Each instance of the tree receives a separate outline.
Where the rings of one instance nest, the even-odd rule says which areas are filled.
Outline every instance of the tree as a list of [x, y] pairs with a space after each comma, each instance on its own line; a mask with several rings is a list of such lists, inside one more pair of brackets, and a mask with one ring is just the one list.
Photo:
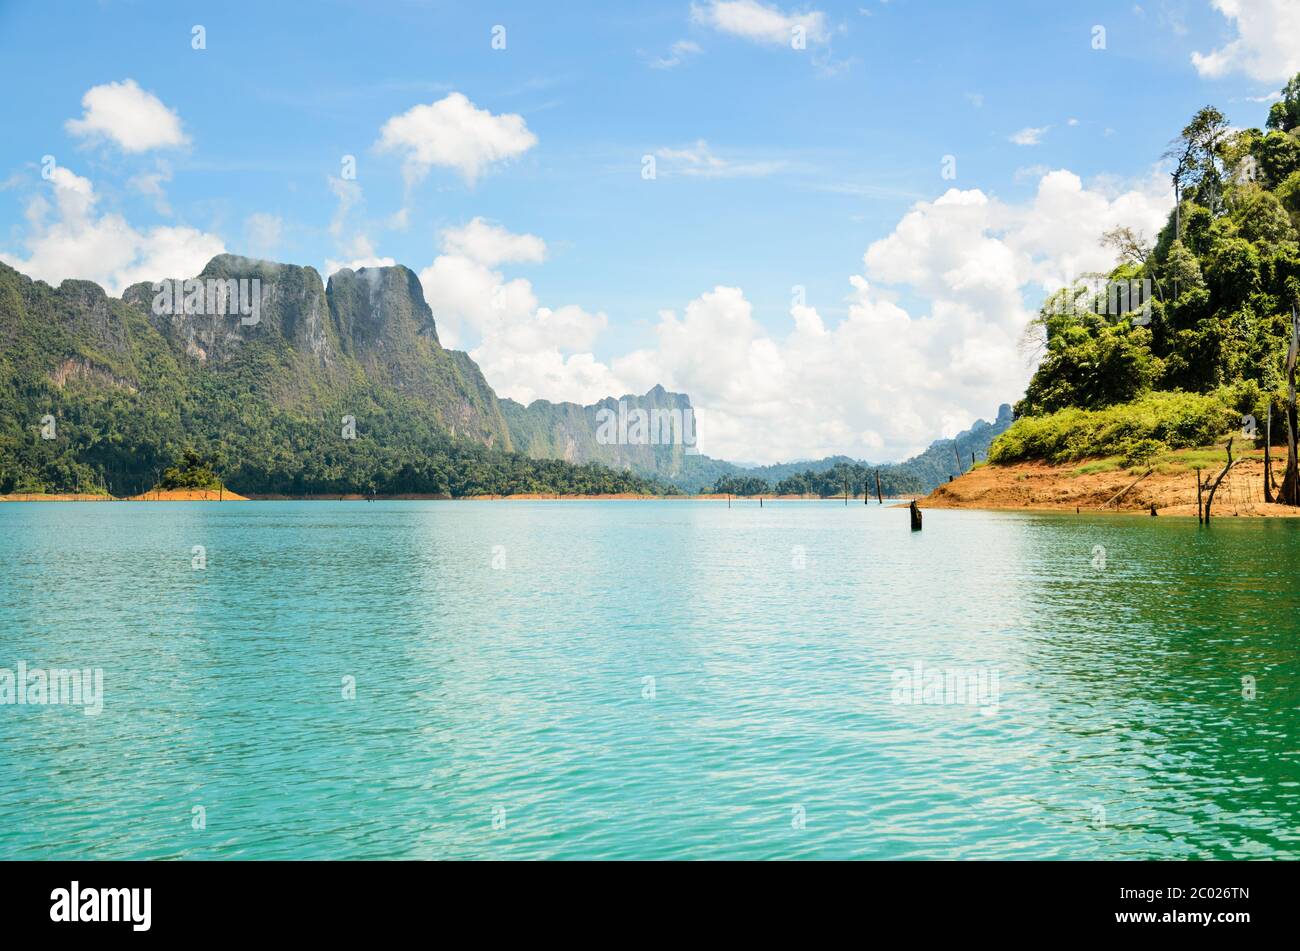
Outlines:
[[[1119, 255], [1121, 265], [1126, 264], [1136, 265], [1144, 271], [1150, 272], [1149, 263], [1155, 247], [1147, 242], [1142, 232], [1123, 226], [1105, 232], [1102, 237], [1102, 245], [1114, 248]], [[1163, 289], [1158, 274], [1155, 279], [1157, 294], [1163, 301]]]
[[1267, 129], [1287, 132], [1300, 127], [1300, 72], [1283, 87], [1281, 94], [1282, 98], [1271, 106], [1266, 125]]
[[1175, 191], [1175, 238], [1181, 237], [1181, 215], [1180, 210], [1184, 189], [1193, 189], [1200, 203], [1215, 209], [1221, 189], [1221, 182], [1219, 166], [1219, 147], [1229, 128], [1226, 117], [1214, 106], [1205, 106], [1196, 113], [1191, 121], [1171, 144], [1163, 157], [1174, 161], [1175, 167], [1171, 175]]

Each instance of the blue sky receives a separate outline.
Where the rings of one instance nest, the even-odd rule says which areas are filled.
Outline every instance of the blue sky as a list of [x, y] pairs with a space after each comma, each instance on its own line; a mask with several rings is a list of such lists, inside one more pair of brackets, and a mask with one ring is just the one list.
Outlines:
[[[456, 269], [426, 270], [480, 217], [486, 241], [531, 234], [545, 246], [483, 253], [470, 263], [527, 298], [495, 324], [450, 312], [477, 284], [428, 292], [453, 344], [475, 351], [497, 389], [521, 397], [592, 399], [613, 385], [639, 389], [657, 377], [697, 399], [704, 450], [748, 458], [841, 451], [868, 458], [902, 453], [1018, 397], [1027, 369], [967, 364], [1004, 359], [1018, 314], [972, 316], [988, 295], [965, 296], [942, 262], [918, 271], [901, 227], [916, 203], [928, 204], [919, 226], [961, 242], [932, 204], [953, 188], [999, 210], [971, 227], [980, 239], [1020, 227], [1010, 252], [1032, 262], [1007, 279], [1031, 309], [1044, 272], [1070, 254], [1032, 245], [1042, 226], [1025, 221], [1051, 170], [1067, 170], [1113, 214], [1156, 223], [1162, 200], [1152, 170], [1167, 142], [1197, 107], [1212, 101], [1237, 125], [1262, 125], [1266, 101], [1296, 62], [1270, 35], [1289, 24], [1288, 4], [1263, 0], [1234, 19], [1204, 0], [1133, 3], [986, 3], [859, 0], [855, 3], [510, 3], [376, 2], [274, 3], [0, 2], [0, 72], [10, 90], [0, 151], [0, 256], [51, 281], [76, 275], [111, 283], [150, 265], [189, 260], [159, 249], [172, 236], [199, 252], [213, 246], [301, 264], [392, 259], [430, 278]], [[851, 347], [847, 336], [817, 350], [794, 339], [793, 287], [817, 314], [800, 325], [829, 334], [857, 319], [857, 342], [902, 333], [952, 309], [1004, 328], [946, 356], [938, 343], [962, 330], [935, 328], [912, 356], [957, 367], [954, 380], [882, 378], [889, 366], [861, 358], [863, 389], [900, 394], [867, 409], [842, 394], [853, 366], [818, 366]], [[515, 115], [535, 142], [477, 168], [427, 162], [410, 182], [410, 146], [379, 147], [385, 122], [456, 94], [491, 123]], [[132, 150], [108, 133], [74, 129], [89, 89], [129, 80], [175, 115], [182, 140]], [[78, 255], [78, 222], [120, 219], [142, 237], [131, 266], [95, 274], [97, 255]], [[93, 211], [64, 209], [40, 165], [47, 154], [94, 190]], [[800, 393], [821, 377], [841, 381], [837, 396], [794, 410], [756, 384], [773, 375]], [[760, 35], [773, 21], [805, 25], [806, 50]], [[357, 159], [347, 212], [341, 217], [338, 180], [344, 155]], [[745, 357], [709, 365], [692, 354], [728, 350], [732, 340]], [[61, 214], [73, 220], [38, 252], [33, 242]], [[527, 362], [549, 333], [558, 353]], [[756, 432], [775, 423], [789, 429], [777, 441]], [[206, 49], [192, 50], [193, 26], [205, 27]], [[47, 201], [45, 224], [34, 224], [33, 202]], [[656, 156], [655, 179], [642, 177], [645, 155]], [[491, 47], [495, 25], [505, 27], [505, 49]], [[942, 177], [944, 156], [955, 157], [956, 178]], [[989, 259], [958, 264], [987, 276]], [[1094, 49], [1094, 27], [1105, 27], [1105, 49]], [[904, 400], [913, 385], [928, 397]], [[874, 267], [863, 255], [879, 243]]]

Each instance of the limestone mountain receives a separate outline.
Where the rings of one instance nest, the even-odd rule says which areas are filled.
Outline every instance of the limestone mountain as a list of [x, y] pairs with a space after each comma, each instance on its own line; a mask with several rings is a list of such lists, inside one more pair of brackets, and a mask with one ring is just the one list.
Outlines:
[[[437, 337], [435, 321], [415, 273], [403, 266], [340, 270], [324, 285], [315, 269], [221, 254], [210, 262], [197, 277], [205, 290], [244, 280], [247, 292], [255, 280], [261, 296], [255, 324], [233, 307], [204, 307], [196, 314], [174, 306], [169, 314], [152, 305], [159, 294], [150, 283], [127, 288], [122, 299], [144, 313], [169, 342], [216, 373], [234, 372], [268, 355], [285, 370], [268, 380], [271, 397], [282, 405], [311, 405], [321, 394], [348, 388], [359, 370], [364, 379], [422, 401], [440, 425], [452, 435], [510, 450], [509, 435], [495, 395], [475, 363], [464, 353], [443, 349]], [[185, 281], [166, 282], [184, 289]]]
[[590, 405], [535, 400], [526, 407], [509, 398], [500, 401], [514, 447], [534, 458], [562, 459], [572, 463], [596, 462], [618, 469], [629, 469], [643, 475], [673, 479], [683, 474], [686, 458], [695, 451], [694, 411], [688, 396], [656, 386], [641, 396], [608, 397]]
[[516, 455], [500, 402], [471, 358], [443, 347], [417, 277], [405, 266], [345, 270], [333, 274], [327, 287], [313, 268], [221, 254], [196, 277], [132, 285], [119, 300], [89, 281], [65, 280], [56, 288], [0, 264], [0, 492], [93, 489], [125, 494], [147, 488], [191, 447], [216, 466], [228, 485], [245, 494], [300, 494], [374, 491], [456, 495], [529, 491], [663, 491], [641, 479], [594, 465], [573, 465]]

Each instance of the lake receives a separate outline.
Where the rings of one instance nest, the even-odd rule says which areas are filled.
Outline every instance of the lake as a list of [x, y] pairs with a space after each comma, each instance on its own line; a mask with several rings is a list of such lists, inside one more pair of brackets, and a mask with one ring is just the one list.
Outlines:
[[1208, 530], [1187, 519], [930, 510], [914, 535], [904, 509], [833, 502], [496, 502], [0, 503], [0, 669], [102, 669], [102, 706], [10, 701], [0, 707], [0, 858], [380, 859], [1205, 858], [1300, 856], [1300, 526], [1289, 520], [1218, 519]]

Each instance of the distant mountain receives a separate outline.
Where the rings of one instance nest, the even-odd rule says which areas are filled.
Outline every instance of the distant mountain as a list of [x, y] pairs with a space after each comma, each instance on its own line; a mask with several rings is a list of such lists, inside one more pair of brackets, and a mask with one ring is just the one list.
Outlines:
[[629, 469], [641, 475], [673, 479], [680, 476], [695, 444], [694, 414], [689, 397], [656, 386], [642, 396], [609, 397], [590, 405], [535, 400], [526, 407], [510, 399], [502, 399], [501, 406], [514, 447], [533, 458], [561, 459], [571, 463], [597, 462], [618, 469]]
[[861, 488], [867, 468], [879, 470], [885, 492], [927, 492], [959, 470], [967, 467], [1010, 422], [1010, 408], [900, 465], [872, 466], [843, 457], [749, 468], [695, 454], [694, 412], [688, 396], [656, 386], [642, 396], [609, 397], [593, 404], [500, 401], [468, 354], [443, 348], [417, 276], [404, 266], [340, 270], [325, 284], [313, 268], [220, 254], [195, 278], [134, 284], [117, 300], [89, 281], [66, 280], [56, 289], [0, 264], [0, 493], [104, 489], [123, 496], [148, 488], [189, 449], [240, 494], [328, 494], [361, 492], [463, 495], [527, 492], [700, 492], [737, 476], [780, 490], [835, 495], [846, 481]]
[[195, 278], [132, 285], [118, 300], [90, 281], [66, 280], [55, 289], [0, 263], [0, 492], [107, 490], [120, 495], [142, 491], [191, 448], [240, 494], [329, 494], [365, 491], [456, 495], [523, 492], [663, 491], [664, 487], [626, 472], [515, 455], [501, 403], [469, 356], [442, 348], [417, 276], [404, 266], [338, 271], [325, 286], [315, 269], [221, 254]]
[[927, 493], [953, 476], [969, 470], [972, 464], [972, 453], [978, 460], [985, 458], [993, 439], [1009, 427], [1013, 419], [1011, 405], [1002, 404], [994, 421], [977, 420], [971, 427], [952, 438], [934, 441], [926, 450], [902, 463], [876, 464], [839, 455], [816, 460], [746, 467], [701, 455], [686, 457], [681, 475], [671, 478], [672, 483], [687, 493], [707, 492], [719, 485], [719, 480], [736, 480], [733, 485], [748, 480], [766, 483], [769, 491], [776, 493], [835, 495], [842, 491], [846, 479], [852, 491], [861, 492], [864, 471], [870, 471], [869, 490], [875, 492], [874, 473], [880, 472], [883, 493], [899, 495]]
[[1002, 404], [993, 422], [978, 420], [968, 429], [961, 432], [951, 439], [936, 440], [925, 451], [901, 464], [913, 472], [922, 483], [927, 493], [953, 476], [969, 471], [975, 461], [986, 459], [991, 442], [1013, 423], [1013, 410], [1009, 404]]

